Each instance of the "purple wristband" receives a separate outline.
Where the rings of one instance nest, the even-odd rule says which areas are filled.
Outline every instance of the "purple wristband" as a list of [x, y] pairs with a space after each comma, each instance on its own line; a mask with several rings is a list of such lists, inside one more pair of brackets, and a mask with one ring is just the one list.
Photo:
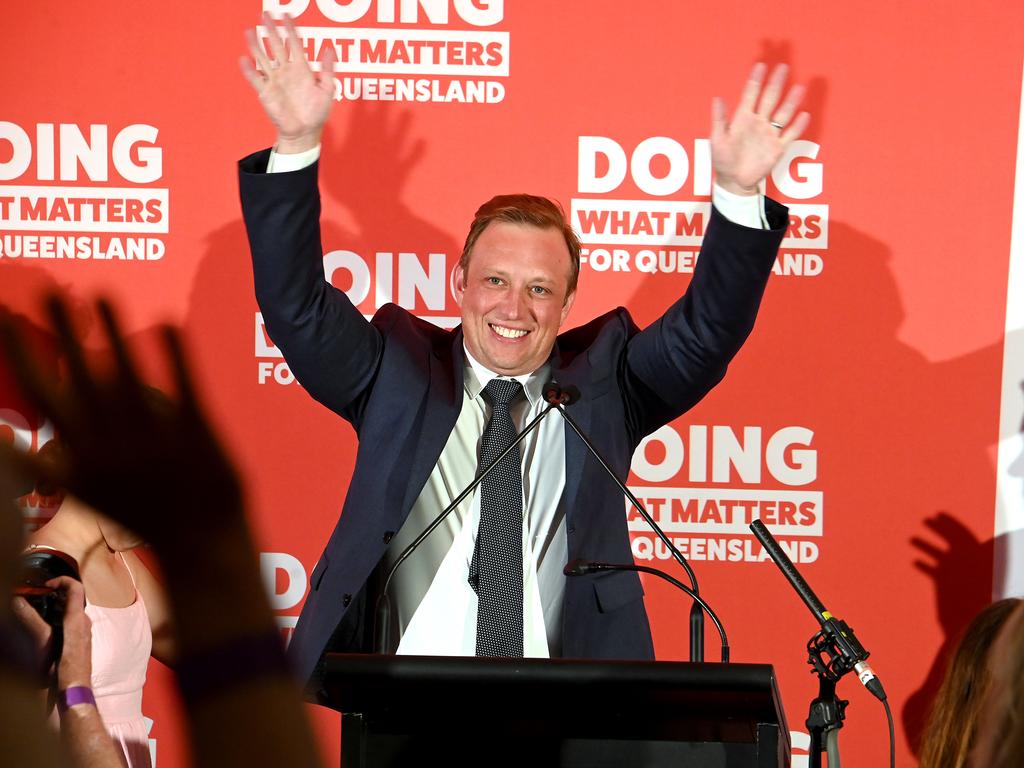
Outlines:
[[95, 706], [96, 702], [92, 689], [87, 686], [72, 686], [60, 692], [58, 700], [58, 709], [63, 714], [70, 707], [80, 704], [91, 704]]

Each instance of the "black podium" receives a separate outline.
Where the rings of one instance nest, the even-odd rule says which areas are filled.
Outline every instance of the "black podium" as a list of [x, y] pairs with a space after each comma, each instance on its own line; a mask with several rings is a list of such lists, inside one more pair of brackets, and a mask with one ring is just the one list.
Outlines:
[[394, 656], [331, 654], [326, 659], [325, 684], [330, 706], [342, 713], [342, 768], [377, 768], [383, 766], [477, 766], [508, 765], [601, 768], [683, 766], [699, 768], [779, 768], [790, 765], [789, 735], [771, 665], [741, 664]]

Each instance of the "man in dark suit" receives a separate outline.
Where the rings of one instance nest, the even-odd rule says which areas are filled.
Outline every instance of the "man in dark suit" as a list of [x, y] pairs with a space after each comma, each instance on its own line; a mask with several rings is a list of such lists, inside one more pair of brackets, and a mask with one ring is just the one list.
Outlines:
[[[368, 323], [341, 292], [324, 282], [321, 260], [317, 176], [320, 136], [332, 99], [331, 61], [317, 77], [302, 57], [290, 58], [272, 20], [264, 19], [271, 33], [269, 56], [251, 33], [251, 55], [241, 65], [278, 132], [275, 147], [240, 161], [240, 187], [253, 258], [257, 297], [270, 335], [309, 394], [352, 423], [360, 439], [356, 465], [340, 519], [311, 578], [311, 589], [289, 648], [303, 681], [313, 676], [325, 649], [368, 650], [367, 583], [378, 564], [387, 564], [474, 475], [494, 446], [543, 410], [542, 384], [553, 378], [584, 393], [572, 412], [620, 477], [627, 477], [632, 453], [643, 437], [691, 407], [718, 382], [750, 331], [787, 221], [786, 209], [758, 194], [764, 177], [808, 123], [807, 113], [796, 114], [803, 90], [794, 86], [782, 100], [785, 70], [779, 66], [765, 83], [765, 66], [755, 66], [731, 121], [716, 99], [712, 124], [714, 208], [690, 288], [659, 320], [641, 332], [621, 307], [565, 334], [557, 334], [574, 301], [580, 245], [556, 204], [528, 195], [499, 196], [479, 209], [453, 279], [463, 325], [445, 332], [390, 304]], [[653, 658], [653, 648], [639, 580], [633, 572], [567, 579], [560, 572], [567, 560], [631, 561], [622, 497], [569, 427], [549, 417], [502, 470], [430, 537], [432, 542], [403, 566], [407, 579], [393, 583], [403, 653], [554, 656], [596, 658]], [[292, 25], [285, 22], [291, 52], [303, 50]]]

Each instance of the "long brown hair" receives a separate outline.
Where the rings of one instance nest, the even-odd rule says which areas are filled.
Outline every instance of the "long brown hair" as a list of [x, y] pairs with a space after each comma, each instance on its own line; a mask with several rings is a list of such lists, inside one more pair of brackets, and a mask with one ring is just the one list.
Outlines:
[[1019, 768], [1024, 762], [1024, 606], [1017, 608], [1003, 626], [992, 648], [991, 659], [992, 680], [986, 695], [987, 702], [983, 714], [983, 722], [978, 731], [972, 764], [977, 768]]
[[966, 628], [953, 656], [944, 680], [935, 699], [922, 740], [920, 768], [964, 768], [968, 763], [990, 680], [988, 663], [989, 651], [1000, 629], [1021, 601], [1015, 598], [1008, 598], [996, 602], [982, 610]]

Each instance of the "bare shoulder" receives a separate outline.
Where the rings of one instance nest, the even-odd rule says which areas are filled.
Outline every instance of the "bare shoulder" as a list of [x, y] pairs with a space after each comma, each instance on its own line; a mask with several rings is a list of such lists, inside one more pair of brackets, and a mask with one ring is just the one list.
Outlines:
[[28, 536], [25, 545], [25, 551], [29, 552], [33, 550], [56, 550], [72, 557], [80, 561], [81, 552], [77, 551], [78, 547], [74, 546], [72, 541], [65, 535], [60, 526], [55, 520], [51, 520]]

